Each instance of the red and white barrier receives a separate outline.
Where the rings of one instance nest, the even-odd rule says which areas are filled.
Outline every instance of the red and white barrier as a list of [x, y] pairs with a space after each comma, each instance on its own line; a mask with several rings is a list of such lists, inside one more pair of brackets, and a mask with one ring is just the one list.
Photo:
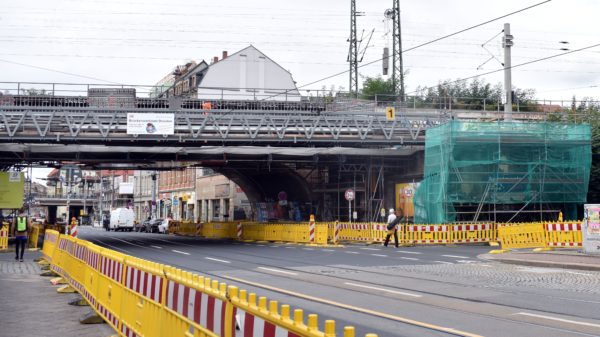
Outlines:
[[237, 226], [236, 236], [238, 240], [241, 240], [243, 235], [243, 227], [240, 221], [239, 223], [238, 221]]
[[313, 243], [315, 242], [315, 223], [314, 221], [310, 221], [309, 224], [309, 232], [310, 242]]
[[123, 264], [106, 257], [102, 256], [101, 261], [102, 265], [101, 272], [103, 275], [107, 276], [115, 281], [120, 283], [122, 280]]
[[166, 299], [166, 304], [167, 308], [192, 321], [204, 327], [218, 335], [224, 336], [225, 332], [225, 312], [226, 306], [224, 302], [212, 296], [190, 288], [168, 279]]
[[275, 325], [252, 314], [244, 311], [238, 308], [234, 308], [234, 315], [239, 326], [240, 330], [239, 336], [250, 337], [299, 337], [298, 335], [283, 328]]
[[121, 331], [124, 336], [127, 337], [137, 337], [137, 334], [129, 327], [123, 323], [121, 327]]
[[[493, 229], [492, 224], [463, 224], [459, 225], [452, 225], [452, 231], [461, 233], [466, 232], [475, 232], [488, 231]], [[453, 241], [455, 243], [467, 243], [488, 242], [491, 240], [495, 240], [495, 238], [487, 237], [483, 237], [481, 236], [476, 238], [454, 238]]]
[[[449, 225], [408, 225], [407, 230], [408, 240], [414, 243], [425, 243], [429, 244], [434, 243], [447, 243], [452, 241], [447, 237], [450, 235], [442, 235], [436, 233], [449, 233]], [[429, 237], [430, 235], [435, 237], [431, 238]], [[425, 236], [429, 236], [426, 239]]]
[[119, 321], [119, 319], [111, 312], [99, 303], [98, 304], [98, 309], [99, 313], [105, 317], [108, 322], [112, 323], [115, 328], [118, 327]]
[[582, 228], [580, 223], [548, 223], [544, 225], [547, 232], [547, 245], [550, 247], [582, 247], [582, 243], [580, 238], [575, 238], [574, 235], [581, 233]]
[[197, 223], [196, 226], [196, 231], [195, 235], [197, 236], [201, 236], [202, 234], [202, 223]]
[[130, 289], [156, 302], [161, 303], [162, 297], [162, 289], [164, 281], [162, 277], [127, 266], [126, 269], [126, 277], [125, 286]]

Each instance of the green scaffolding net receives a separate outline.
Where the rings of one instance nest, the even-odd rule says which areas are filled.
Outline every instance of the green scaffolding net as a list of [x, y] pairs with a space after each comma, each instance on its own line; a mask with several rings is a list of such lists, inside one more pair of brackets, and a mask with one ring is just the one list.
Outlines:
[[533, 221], [550, 219], [562, 210], [567, 219], [576, 217], [576, 206], [586, 202], [591, 164], [591, 127], [586, 124], [570, 124], [543, 122], [486, 122], [452, 121], [438, 127], [427, 130], [424, 165], [424, 179], [414, 195], [415, 223], [435, 224], [462, 221]]

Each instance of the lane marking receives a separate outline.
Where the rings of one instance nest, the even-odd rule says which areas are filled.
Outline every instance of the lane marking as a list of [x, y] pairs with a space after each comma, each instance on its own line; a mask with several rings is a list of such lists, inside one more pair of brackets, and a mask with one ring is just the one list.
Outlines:
[[423, 254], [420, 252], [406, 251], [400, 250], [395, 251], [398, 253], [413, 254]]
[[312, 251], [315, 249], [311, 248], [303, 248], [303, 250], [307, 250]]
[[116, 237], [111, 237], [111, 239], [112, 239], [123, 242], [124, 243], [139, 247], [144, 248], [146, 248], [146, 246], [139, 245], [131, 242], [129, 242], [125, 240], [120, 239]]
[[469, 260], [457, 260], [458, 263], [469, 264], [477, 263], [477, 261]]
[[163, 249], [163, 248], [159, 246], [151, 245], [151, 247], [158, 249]]
[[160, 241], [171, 244], [172, 245], [183, 245], [191, 247], [197, 247], [194, 245], [192, 245], [180, 242], [175, 242], [162, 239], [153, 239], [159, 241]]
[[205, 258], [205, 259], [215, 261], [229, 264], [230, 263], [232, 262], [224, 260], [214, 258], [206, 257]]
[[452, 265], [455, 263], [444, 261], [432, 261], [435, 262], [443, 264], [448, 264]]
[[276, 246], [269, 246], [272, 248], [277, 248], [281, 246], [278, 245], [274, 245]]
[[359, 249], [366, 250], [379, 251], [382, 249], [376, 248], [370, 248], [364, 247], [366, 248], [361, 248]]
[[519, 312], [512, 315], [520, 315], [527, 316], [544, 319], [557, 321], [567, 323], [586, 326], [592, 327], [596, 327], [600, 328], [600, 324], [598, 324], [583, 322], [570, 320], [554, 317], [541, 315], [530, 313], [523, 312]]
[[177, 250], [171, 250], [172, 252], [181, 254], [186, 255], [190, 255], [190, 253], [185, 252]]
[[105, 246], [110, 247], [114, 249], [129, 253], [131, 254], [132, 253], [128, 250], [112, 245], [105, 243], [102, 241], [98, 239], [91, 239], [91, 241], [96, 241], [98, 242], [100, 246]]
[[465, 259], [469, 259], [470, 257], [465, 256], [451, 255], [442, 255], [440, 256], [452, 258]]
[[420, 260], [418, 258], [404, 257], [400, 257], [401, 259], [410, 260], [414, 260], [412, 261], [416, 260]]
[[344, 283], [347, 285], [363, 288], [375, 290], [382, 291], [395, 294], [406, 296], [414, 297], [419, 298], [423, 296], [421, 295], [415, 294], [397, 291], [388, 289], [375, 287], [358, 284], [347, 282]]
[[287, 249], [295, 249], [298, 247], [284, 247]]
[[336, 250], [328, 249], [321, 249], [321, 251], [326, 252], [333, 252]]
[[378, 254], [370, 254], [373, 256], [384, 257], [388, 257], [388, 255]]
[[262, 244], [257, 244], [256, 246], [264, 247], [267, 245]]
[[374, 310], [358, 307], [343, 303], [312, 296], [279, 288], [226, 275], [220, 276], [230, 280], [273, 291], [288, 295], [297, 297], [341, 308], [363, 313], [400, 322], [420, 327], [465, 337], [483, 337], [483, 336], [450, 328], [419, 321]]
[[264, 267], [259, 267], [256, 269], [260, 269], [275, 272], [284, 274], [293, 275], [299, 275], [296, 273], [290, 272], [277, 269], [270, 268]]
[[350, 251], [346, 251], [346, 253], [351, 254], [361, 254], [358, 252]]

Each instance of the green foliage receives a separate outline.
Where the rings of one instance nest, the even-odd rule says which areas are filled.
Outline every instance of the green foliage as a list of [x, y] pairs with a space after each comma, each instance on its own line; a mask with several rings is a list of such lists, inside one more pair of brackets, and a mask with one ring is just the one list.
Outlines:
[[366, 77], [363, 83], [363, 87], [361, 91], [361, 98], [369, 100], [386, 101], [394, 101], [396, 98], [392, 81], [391, 77], [386, 80], [379, 76], [377, 77]]

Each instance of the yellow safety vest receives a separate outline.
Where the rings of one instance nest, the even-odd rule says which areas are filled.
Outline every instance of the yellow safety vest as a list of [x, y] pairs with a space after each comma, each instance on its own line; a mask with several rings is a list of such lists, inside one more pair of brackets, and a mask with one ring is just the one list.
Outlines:
[[17, 231], [22, 232], [26, 230], [27, 220], [27, 218], [25, 217], [21, 217], [17, 218]]

